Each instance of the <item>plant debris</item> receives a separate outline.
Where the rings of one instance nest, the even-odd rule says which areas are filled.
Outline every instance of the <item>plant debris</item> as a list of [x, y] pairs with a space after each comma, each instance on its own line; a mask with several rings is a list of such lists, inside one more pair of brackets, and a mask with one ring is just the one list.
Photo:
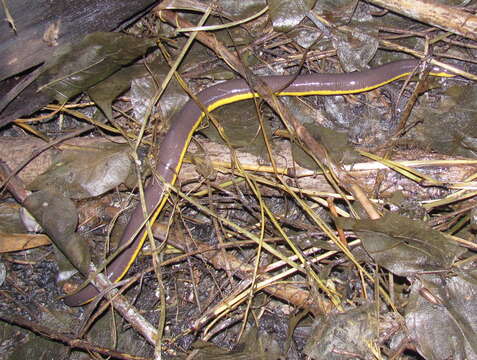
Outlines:
[[[47, 43], [57, 49], [43, 66], [0, 83], [11, 90], [0, 103], [0, 132], [0, 176], [4, 190], [0, 210], [2, 359], [39, 358], [194, 359], [477, 359], [475, 176], [477, 168], [474, 109], [477, 36], [470, 30], [477, 8], [470, 2], [457, 6], [420, 0], [387, 5], [381, 1], [219, 1], [170, 0], [161, 2], [117, 32], [94, 31], [70, 44], [62, 44], [61, 31], [66, 23], [52, 23], [60, 31]], [[322, 96], [280, 97], [282, 89], [270, 89], [261, 77], [304, 74], [345, 72], [351, 74], [408, 58], [421, 59], [408, 77], [384, 79], [375, 90]], [[134, 239], [117, 250], [119, 238], [130, 224], [132, 208], [148, 214], [142, 218], [157, 219], [149, 205], [158, 202], [161, 206], [157, 222], [145, 225], [145, 243], [130, 253], [125, 271], [115, 283], [106, 275]], [[180, 134], [189, 100], [206, 114], [196, 128], [184, 129], [190, 146], [179, 136], [162, 147], [179, 154], [182, 167], [157, 154], [167, 133]], [[205, 88], [242, 78], [251, 89], [246, 102], [232, 96], [219, 101], [220, 109], [206, 103]], [[76, 309], [67, 307], [61, 297], [81, 292], [88, 285], [100, 294]], [[150, 184], [162, 184], [167, 170], [179, 179], [155, 192]], [[14, 5], [8, 19], [22, 32]], [[448, 20], [469, 17], [463, 26]]]

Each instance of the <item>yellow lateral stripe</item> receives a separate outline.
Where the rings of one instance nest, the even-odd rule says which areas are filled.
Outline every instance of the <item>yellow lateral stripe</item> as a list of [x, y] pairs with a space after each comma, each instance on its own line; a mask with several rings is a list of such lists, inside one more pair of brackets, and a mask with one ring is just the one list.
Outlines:
[[[411, 72], [406, 72], [388, 79], [380, 83], [366, 87], [352, 90], [322, 90], [318, 89], [300, 92], [289, 92], [285, 91], [274, 94], [277, 96], [300, 96], [323, 95], [337, 95], [352, 94], [370, 91], [390, 83], [407, 76], [411, 75]], [[199, 126], [205, 115], [203, 111], [194, 124], [189, 133], [184, 144], [176, 167], [171, 181], [171, 185], [175, 184], [179, 172], [189, 145], [193, 135]], [[259, 93], [250, 92], [228, 97], [219, 100], [211, 104], [207, 107], [207, 111], [210, 112], [224, 105], [240, 101], [259, 97]], [[122, 279], [132, 265], [140, 251], [147, 237], [147, 232], [144, 232], [138, 245], [123, 272], [116, 280], [116, 282]], [[164, 193], [160, 202], [153, 214], [150, 216], [149, 221], [151, 224], [155, 222], [167, 201], [170, 193]], [[429, 74], [433, 76], [444, 77], [454, 77], [453, 74], [442, 72], [430, 72]]]
[[[195, 123], [188, 135], [185, 143], [182, 150], [175, 170], [171, 181], [171, 185], [174, 185], [177, 179], [178, 173], [182, 165], [184, 157], [193, 135], [197, 129], [205, 115], [203, 111]], [[121, 280], [125, 276], [129, 269], [132, 265], [140, 251], [148, 235], [146, 230], [141, 237], [140, 242], [139, 240], [138, 245], [124, 270], [116, 280], [116, 282]], [[166, 193], [163, 188], [163, 193], [162, 198], [154, 213], [150, 216], [149, 221], [151, 224], [155, 222], [167, 201], [170, 193]]]

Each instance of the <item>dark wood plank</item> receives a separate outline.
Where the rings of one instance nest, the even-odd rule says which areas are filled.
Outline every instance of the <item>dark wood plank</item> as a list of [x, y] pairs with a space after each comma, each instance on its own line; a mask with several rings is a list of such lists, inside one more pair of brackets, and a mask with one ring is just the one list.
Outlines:
[[[7, 0], [7, 5], [16, 25], [17, 33], [15, 34], [8, 23], [4, 21], [0, 22], [0, 80], [4, 79], [26, 70], [45, 61], [53, 52], [55, 48], [55, 42], [59, 45], [83, 38], [86, 34], [97, 31], [108, 31], [116, 29], [136, 15], [146, 10], [158, 1], [155, 0], [34, 0]], [[48, 29], [58, 25], [58, 36], [56, 40], [45, 40], [44, 36]]]

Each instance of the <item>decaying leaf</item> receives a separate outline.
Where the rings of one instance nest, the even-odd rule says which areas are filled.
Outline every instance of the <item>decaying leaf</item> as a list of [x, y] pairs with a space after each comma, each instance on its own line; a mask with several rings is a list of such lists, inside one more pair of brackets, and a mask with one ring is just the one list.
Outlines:
[[270, 9], [269, 12], [270, 17], [271, 17], [274, 29], [280, 31], [288, 31], [299, 24], [310, 10], [314, 7], [316, 0], [302, 0], [298, 1], [278, 0], [273, 0], [269, 2]]
[[448, 278], [434, 274], [421, 276], [412, 286], [409, 304], [406, 308], [406, 323], [412, 338], [416, 343], [416, 347], [420, 354], [427, 360], [450, 359], [464, 359], [473, 360], [477, 359], [477, 338], [476, 334], [477, 326], [477, 274], [474, 270], [467, 273], [463, 273]]
[[147, 69], [144, 64], [133, 64], [118, 71], [102, 81], [87, 90], [87, 92], [90, 97], [103, 112], [109, 120], [113, 118], [111, 105], [114, 99], [126, 91], [130, 87], [131, 79], [144, 76]]
[[[152, 102], [169, 70], [168, 64], [159, 56], [150, 62], [132, 65], [124, 68], [87, 90], [89, 95], [101, 109], [108, 119], [112, 119], [113, 115], [111, 105], [115, 98], [127, 90], [131, 87], [131, 102], [133, 106], [133, 112], [136, 119], [141, 122]], [[175, 78], [173, 78], [162, 95], [159, 102], [159, 106], [153, 110], [161, 113], [161, 118], [167, 120], [186, 103], [189, 98]]]
[[126, 183], [132, 167], [132, 162], [128, 155], [129, 149], [127, 145], [117, 144], [102, 144], [97, 146], [76, 150], [63, 151], [58, 160], [46, 172], [41, 175], [30, 184], [30, 189], [33, 190], [52, 188], [70, 198], [75, 199], [82, 199], [100, 195], [110, 190], [123, 183]]
[[198, 349], [198, 353], [195, 358], [203, 360], [217, 360], [221, 359], [228, 360], [239, 360], [243, 359], [258, 360], [275, 360], [280, 358], [281, 351], [279, 345], [276, 340], [265, 332], [260, 332], [255, 328], [249, 329], [240, 342], [234, 349], [230, 351], [219, 347], [211, 343], [200, 341], [194, 342], [194, 348]]
[[89, 88], [109, 76], [145, 53], [147, 49], [153, 45], [155, 41], [148, 39], [139, 39], [130, 35], [115, 33], [97, 32], [86, 36], [82, 41], [59, 48], [47, 64], [45, 64], [45, 69], [35, 82], [38, 89], [49, 94], [61, 103]]
[[364, 247], [377, 264], [400, 276], [405, 276], [424, 271], [448, 270], [458, 255], [462, 253], [462, 249], [438, 231], [432, 229], [423, 222], [415, 220], [393, 213], [388, 213], [378, 220], [353, 220], [340, 218], [339, 222], [343, 227], [353, 230], [361, 239]]
[[57, 247], [70, 261], [77, 269], [86, 275], [90, 262], [90, 257], [89, 250], [86, 243], [75, 233], [78, 221], [78, 216], [75, 205], [72, 201], [58, 192], [42, 190], [34, 193], [25, 200], [24, 205], [33, 216], [34, 216]]
[[24, 233], [26, 230], [24, 226], [20, 217], [20, 206], [15, 204], [9, 203], [0, 204], [0, 232], [5, 233]]
[[[242, 149], [247, 152], [260, 156], [266, 156], [266, 149], [260, 124], [256, 114], [256, 110], [251, 99], [240, 102], [216, 109], [213, 113], [223, 128], [226, 137], [230, 144], [233, 148]], [[225, 143], [215, 126], [211, 124], [209, 126], [200, 130], [200, 132], [212, 140], [221, 143]], [[271, 134], [271, 130], [267, 123], [264, 130], [269, 138]]]
[[158, 86], [152, 77], [148, 77], [136, 78], [132, 80], [131, 87], [131, 102], [133, 107], [133, 111], [134, 117], [139, 123], [144, 123], [146, 119], [147, 114], [149, 114], [154, 104], [153, 103], [155, 95], [158, 91]]
[[318, 318], [315, 323], [313, 331], [307, 342], [305, 349], [305, 353], [312, 358], [316, 360], [325, 359], [333, 359], [340, 360], [346, 358], [375, 359], [370, 350], [370, 346], [377, 341], [377, 333], [379, 322], [376, 316], [376, 312], [373, 305], [367, 305], [344, 313], [332, 315], [326, 318]]
[[[311, 135], [326, 147], [329, 156], [335, 163], [351, 163], [359, 159], [359, 155], [350, 143], [345, 133], [341, 133], [335, 130], [314, 124], [304, 124], [305, 128], [309, 131]], [[311, 169], [319, 169], [319, 166], [316, 161], [297, 144], [293, 144], [292, 148], [294, 160], [301, 166]]]

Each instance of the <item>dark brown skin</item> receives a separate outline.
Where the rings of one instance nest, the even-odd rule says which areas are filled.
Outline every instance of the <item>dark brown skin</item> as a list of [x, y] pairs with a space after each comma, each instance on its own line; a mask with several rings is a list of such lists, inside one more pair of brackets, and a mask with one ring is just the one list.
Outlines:
[[[401, 60], [372, 69], [361, 72], [334, 74], [310, 74], [295, 76], [269, 76], [260, 78], [278, 95], [324, 95], [331, 95], [355, 93], [371, 90], [412, 73], [419, 64], [419, 60]], [[148, 213], [155, 213], [150, 217], [150, 221], [154, 221], [161, 209], [165, 201], [164, 188], [163, 184], [158, 178], [173, 184], [182, 164], [183, 154], [189, 145], [191, 137], [203, 117], [202, 109], [192, 100], [190, 100], [175, 116], [172, 121], [172, 126], [161, 144], [155, 171], [158, 177], [153, 177], [145, 190], [145, 196]], [[134, 211], [120, 241], [119, 248], [126, 247], [123, 251], [111, 261], [106, 270], [106, 274], [112, 282], [119, 281], [130, 267], [142, 245], [146, 236], [143, 224], [145, 220], [142, 209], [139, 204]], [[249, 86], [245, 80], [230, 80], [206, 89], [198, 94], [198, 98], [203, 105], [210, 110], [224, 104], [240, 100], [238, 96], [252, 93]], [[76, 293], [64, 298], [65, 303], [70, 306], [79, 306], [86, 303], [100, 293], [92, 284], [88, 285]], [[438, 76], [452, 76], [439, 69], [432, 69], [430, 74]]]

